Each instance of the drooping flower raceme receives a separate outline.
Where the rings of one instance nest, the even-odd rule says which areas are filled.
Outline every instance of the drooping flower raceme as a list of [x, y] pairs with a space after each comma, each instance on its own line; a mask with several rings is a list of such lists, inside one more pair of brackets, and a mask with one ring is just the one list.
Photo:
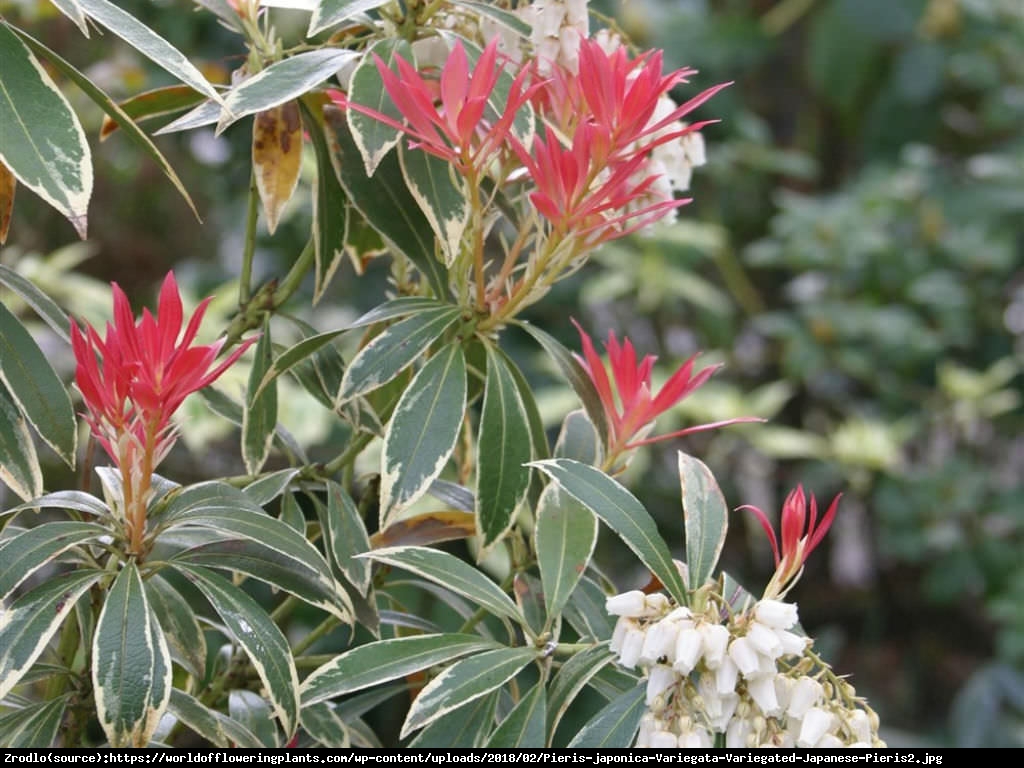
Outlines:
[[123, 514], [132, 553], [142, 554], [145, 517], [152, 472], [168, 453], [177, 436], [171, 417], [188, 395], [215, 381], [256, 339], [246, 340], [219, 365], [214, 365], [224, 343], [223, 339], [207, 346], [193, 344], [210, 299], [201, 303], [182, 332], [184, 318], [183, 305], [173, 273], [169, 273], [162, 284], [156, 316], [145, 310], [136, 322], [127, 297], [116, 283], [112, 284], [114, 316], [102, 337], [89, 325], [70, 324], [72, 347], [76, 360], [76, 382], [87, 408], [86, 418], [95, 437], [120, 470], [124, 487]]
[[667, 411], [705, 383], [720, 366], [710, 366], [694, 372], [696, 356], [692, 357], [676, 370], [657, 393], [653, 393], [652, 372], [656, 357], [648, 354], [638, 362], [636, 352], [628, 337], [620, 344], [614, 332], [610, 332], [606, 346], [611, 374], [610, 379], [604, 362], [598, 354], [591, 339], [573, 319], [582, 341], [583, 356], [576, 356], [593, 382], [602, 404], [609, 432], [606, 455], [611, 461], [621, 453], [639, 446], [670, 439], [697, 432], [737, 423], [758, 421], [762, 419], [745, 417], [690, 427], [667, 434], [647, 438], [642, 435], [659, 415]]

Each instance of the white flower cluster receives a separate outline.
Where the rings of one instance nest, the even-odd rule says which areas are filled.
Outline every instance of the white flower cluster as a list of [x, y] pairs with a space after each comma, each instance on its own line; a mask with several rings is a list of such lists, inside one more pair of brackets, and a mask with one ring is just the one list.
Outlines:
[[728, 748], [777, 747], [885, 747], [878, 735], [878, 718], [847, 682], [839, 679], [811, 651], [812, 640], [792, 631], [798, 620], [797, 605], [767, 598], [733, 614], [713, 599], [698, 613], [674, 604], [664, 595], [630, 591], [607, 599], [606, 610], [619, 618], [610, 644], [621, 665], [630, 669], [638, 667], [647, 674], [646, 707], [635, 746], [712, 748], [720, 734]]
[[533, 28], [530, 37], [540, 74], [548, 74], [552, 62], [557, 62], [574, 73], [578, 71], [580, 41], [589, 36], [588, 0], [536, 0], [531, 4], [520, 9], [518, 14]]

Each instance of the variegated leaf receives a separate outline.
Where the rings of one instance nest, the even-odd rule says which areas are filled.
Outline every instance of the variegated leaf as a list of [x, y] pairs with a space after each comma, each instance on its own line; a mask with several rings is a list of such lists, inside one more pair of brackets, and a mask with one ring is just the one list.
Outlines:
[[725, 542], [728, 523], [728, 509], [724, 498], [713, 475], [706, 465], [698, 459], [679, 451], [678, 464], [682, 495], [688, 576], [690, 589], [695, 590], [704, 585], [712, 576]]
[[[137, 122], [171, 115], [197, 106], [207, 100], [203, 95], [187, 85], [172, 85], [149, 90], [138, 94], [119, 103], [118, 106], [126, 116]], [[119, 128], [119, 123], [105, 114], [99, 135], [100, 141], [104, 141]]]
[[7, 238], [12, 217], [17, 180], [15, 176], [1, 160], [0, 162], [0, 245], [4, 244]]
[[632, 746], [641, 718], [646, 710], [645, 695], [646, 686], [641, 683], [612, 701], [596, 714], [576, 735], [568, 746], [572, 748], [594, 748], [598, 747], [624, 749]]
[[253, 127], [252, 158], [256, 184], [267, 220], [268, 231], [272, 234], [286, 205], [291, 198], [298, 182], [302, 155], [302, 126], [297, 102], [291, 101], [256, 114]]
[[546, 731], [546, 690], [543, 682], [538, 682], [522, 698], [494, 732], [487, 744], [489, 748], [542, 748], [547, 746]]
[[[385, 39], [377, 42], [369, 48], [353, 71], [347, 94], [350, 101], [391, 117], [400, 124], [404, 119], [387, 94], [377, 63], [377, 56], [388, 67], [394, 67], [395, 56], [400, 56], [407, 61], [413, 61], [412, 47], [403, 39]], [[383, 157], [398, 144], [400, 135], [398, 130], [375, 118], [356, 109], [346, 109], [346, 117], [351, 135], [363, 159], [367, 175], [372, 176]]]
[[36, 450], [27, 422], [4, 385], [0, 380], [0, 480], [22, 499], [27, 501], [41, 495], [43, 488], [43, 480]]
[[386, 4], [387, 0], [318, 0], [311, 19], [307, 33], [307, 37], [311, 37], [324, 30], [358, 14], [362, 14]]
[[326, 547], [337, 567], [362, 595], [366, 594], [370, 586], [371, 569], [369, 561], [355, 556], [367, 552], [371, 549], [367, 530], [355, 504], [347, 492], [335, 482], [328, 481], [326, 486], [328, 501], [325, 509], [323, 533]]
[[78, 0], [52, 0], [53, 4], [68, 18], [76, 25], [85, 37], [89, 38], [89, 30], [85, 15], [80, 5]]
[[585, 572], [596, 545], [599, 528], [597, 518], [590, 510], [555, 484], [550, 484], [544, 490], [538, 507], [535, 531], [535, 547], [548, 611], [551, 616], [560, 615], [561, 611]]
[[219, 712], [210, 709], [182, 690], [174, 689], [171, 694], [168, 711], [189, 728], [218, 747], [261, 748], [263, 743], [243, 725]]
[[563, 664], [554, 677], [549, 689], [547, 719], [547, 732], [552, 738], [557, 730], [560, 720], [576, 697], [586, 686], [593, 676], [614, 660], [615, 656], [604, 644], [596, 645], [576, 654]]
[[469, 222], [470, 209], [466, 194], [479, 194], [474, 190], [466, 190], [462, 179], [453, 175], [450, 163], [419, 149], [401, 147], [398, 154], [406, 185], [430, 224], [442, 248], [447, 266], [451, 267], [460, 252], [463, 235]]
[[277, 421], [278, 403], [275, 381], [271, 381], [267, 387], [261, 387], [262, 382], [272, 366], [272, 348], [269, 321], [264, 323], [262, 335], [256, 345], [253, 364], [249, 378], [242, 427], [242, 456], [249, 474], [258, 474], [269, 455]]
[[145, 581], [146, 596], [162, 627], [171, 652], [197, 680], [203, 679], [206, 673], [207, 649], [205, 637], [197, 621], [196, 615], [186, 599], [166, 580], [158, 574], [152, 576]]
[[0, 603], [6, 600], [21, 583], [40, 568], [63, 553], [79, 545], [88, 543], [110, 533], [106, 528], [95, 523], [67, 521], [55, 521], [41, 524], [3, 541], [0, 547], [0, 562], [4, 563], [0, 574]]

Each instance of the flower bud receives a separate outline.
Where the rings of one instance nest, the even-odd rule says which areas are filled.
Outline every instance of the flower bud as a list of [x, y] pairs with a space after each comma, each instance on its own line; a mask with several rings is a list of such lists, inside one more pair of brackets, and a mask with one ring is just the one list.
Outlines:
[[645, 596], [643, 592], [639, 590], [633, 590], [607, 598], [605, 607], [608, 614], [619, 616], [632, 617], [637, 618], [645, 615], [646, 605]]
[[809, 642], [809, 638], [798, 635], [788, 630], [776, 629], [775, 634], [782, 648], [782, 656], [795, 655], [802, 655]]
[[745, 678], [749, 676], [756, 676], [760, 669], [760, 661], [757, 653], [750, 641], [745, 637], [740, 637], [734, 639], [729, 646], [728, 651], [728, 655], [735, 663], [740, 672]]
[[835, 718], [831, 713], [815, 706], [809, 710], [803, 719], [799, 735], [797, 739], [797, 746], [804, 748], [809, 748], [817, 746], [819, 742], [833, 726]]
[[758, 602], [755, 608], [755, 616], [759, 622], [773, 628], [787, 630], [794, 626], [798, 621], [798, 609], [796, 604], [787, 603], [777, 600], [765, 599]]
[[692, 628], [682, 629], [678, 634], [675, 647], [675, 659], [673, 668], [682, 675], [688, 675], [699, 661], [702, 649], [702, 640], [699, 631]]
[[644, 615], [648, 617], [655, 617], [660, 616], [668, 612], [671, 607], [671, 603], [664, 593], [654, 593], [645, 596], [645, 611]]
[[870, 742], [872, 738], [872, 730], [869, 716], [864, 710], [856, 709], [847, 716], [846, 724], [849, 729], [856, 737], [859, 742]]

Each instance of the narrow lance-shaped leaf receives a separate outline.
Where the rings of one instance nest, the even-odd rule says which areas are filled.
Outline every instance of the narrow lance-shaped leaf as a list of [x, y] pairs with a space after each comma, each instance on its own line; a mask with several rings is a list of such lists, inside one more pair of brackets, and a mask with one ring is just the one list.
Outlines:
[[370, 562], [355, 556], [368, 552], [371, 548], [367, 530], [355, 504], [347, 492], [335, 482], [328, 481], [327, 486], [328, 503], [326, 507], [324, 534], [326, 546], [336, 565], [350, 582], [359, 589], [360, 593], [365, 595], [370, 585]]
[[109, 535], [109, 531], [103, 526], [89, 522], [55, 521], [41, 524], [4, 541], [0, 551], [4, 569], [0, 570], [0, 603], [7, 599], [17, 586], [40, 568], [63, 553], [77, 546], [88, 543], [102, 536]]
[[0, 740], [6, 749], [35, 748], [48, 748], [53, 746], [59, 732], [65, 710], [68, 703], [68, 695], [66, 694], [49, 701], [27, 706], [9, 713], [0, 718]]
[[476, 748], [484, 746], [487, 738], [494, 726], [495, 711], [502, 691], [499, 689], [456, 708], [436, 719], [423, 729], [409, 744], [410, 749], [464, 748]]
[[294, 193], [299, 177], [302, 153], [302, 126], [297, 102], [290, 101], [256, 114], [253, 126], [252, 159], [257, 189], [264, 208], [268, 230], [271, 234], [275, 231], [282, 212]]
[[205, 678], [207, 651], [205, 636], [200, 628], [193, 610], [186, 599], [169, 583], [159, 575], [154, 575], [145, 581], [146, 596], [162, 627], [171, 652], [175, 654], [187, 670], [198, 680]]
[[538, 507], [535, 531], [535, 546], [548, 612], [552, 616], [560, 615], [562, 608], [568, 600], [585, 572], [596, 545], [598, 530], [597, 518], [589, 509], [554, 483], [545, 488]]
[[487, 694], [503, 685], [536, 658], [537, 650], [530, 648], [501, 648], [481, 653], [455, 663], [446, 669], [429, 683], [418, 695], [409, 711], [400, 733], [403, 738], [413, 731], [425, 726], [454, 709]]
[[486, 746], [492, 748], [542, 748], [546, 746], [546, 690], [542, 682], [538, 682], [519, 702], [494, 732]]
[[[389, 67], [393, 67], [396, 55], [408, 61], [413, 61], [412, 48], [405, 39], [385, 39], [378, 42], [368, 49], [352, 73], [347, 94], [349, 101], [388, 116], [400, 123], [404, 119], [388, 95], [376, 63], [377, 56]], [[356, 109], [346, 109], [346, 117], [352, 137], [363, 159], [367, 175], [372, 177], [381, 159], [397, 145], [401, 134], [398, 130]]]
[[168, 711], [189, 728], [218, 747], [260, 748], [264, 745], [244, 726], [219, 712], [210, 709], [182, 690], [172, 689]]
[[697, 590], [711, 578], [725, 542], [728, 522], [728, 510], [723, 496], [711, 472], [705, 464], [698, 459], [678, 452], [678, 464], [682, 494], [687, 561], [690, 590]]
[[261, 478], [252, 482], [243, 489], [243, 493], [257, 506], [264, 506], [283, 494], [300, 470], [296, 468], [289, 468], [268, 474]]
[[19, 409], [32, 424], [41, 438], [70, 466], [74, 467], [77, 430], [70, 399], [60, 379], [45, 355], [22, 324], [4, 305], [0, 303], [0, 378]]
[[98, 719], [112, 747], [146, 747], [167, 706], [172, 686], [171, 659], [165, 639], [158, 622], [150, 607], [137, 569], [133, 561], [122, 569], [110, 590], [98, 620], [92, 646], [92, 678]]
[[687, 591], [667, 546], [657, 530], [656, 524], [642, 504], [626, 489], [615, 480], [599, 470], [568, 459], [553, 459], [533, 464], [551, 477], [568, 493], [586, 506], [615, 532], [665, 586], [673, 598], [681, 605], [687, 604]]
[[509, 596], [479, 571], [458, 558], [443, 551], [422, 547], [396, 547], [371, 551], [364, 557], [407, 570], [439, 585], [466, 597], [498, 615], [521, 620], [519, 610]]
[[307, 37], [311, 37], [324, 30], [347, 19], [374, 9], [386, 4], [389, 0], [319, 0], [313, 13], [307, 33]]
[[0, 137], [0, 160], [18, 180], [69, 219], [81, 238], [86, 238], [87, 211], [93, 183], [91, 155], [84, 131], [66, 99], [32, 53], [5, 22], [0, 21]]
[[70, 320], [65, 312], [48, 296], [31, 282], [6, 265], [0, 264], [0, 284], [12, 291], [30, 306], [39, 316], [61, 339], [70, 344], [70, 338], [69, 334]]
[[237, 642], [245, 651], [270, 696], [273, 707], [288, 738], [293, 734], [297, 725], [299, 705], [298, 698], [299, 683], [291, 651], [286, 639], [264, 610], [253, 598], [226, 580], [203, 568], [179, 564], [175, 566], [205, 595]]
[[550, 736], [554, 737], [561, 719], [571, 704], [591, 679], [616, 657], [605, 644], [593, 646], [573, 656], [563, 664], [551, 683], [548, 700], [547, 729]]
[[3, 619], [0, 623], [0, 700], [7, 696], [47, 647], [51, 639], [80, 596], [94, 583], [102, 577], [102, 572], [82, 570], [56, 577], [22, 596], [2, 614]]
[[6, 242], [12, 217], [17, 180], [15, 176], [1, 160], [0, 163], [0, 246]]
[[37, 455], [27, 422], [17, 407], [5, 386], [0, 381], [0, 481], [7, 485], [18, 496], [27, 501], [41, 495], [43, 488], [43, 481]]
[[52, 0], [53, 4], [68, 18], [76, 25], [85, 37], [89, 38], [89, 29], [85, 15], [78, 1], [79, 0]]
[[389, 516], [420, 498], [443, 469], [454, 449], [464, 416], [466, 395], [466, 363], [461, 347], [456, 342], [439, 351], [419, 372], [402, 395], [387, 426], [382, 451], [381, 467], [380, 520], [382, 528], [386, 527]]
[[337, 749], [346, 749], [351, 747], [351, 738], [347, 724], [335, 711], [334, 707], [325, 701], [317, 704], [303, 707], [301, 713], [301, 724], [304, 730], [322, 746]]
[[274, 722], [274, 717], [270, 706], [266, 700], [256, 692], [243, 689], [230, 690], [228, 701], [228, 711], [231, 719], [242, 724], [245, 728], [256, 736], [261, 746], [269, 748], [284, 746], [280, 743], [280, 734]]
[[[187, 85], [173, 85], [153, 89], [140, 93], [117, 104], [125, 115], [134, 121], [139, 122], [169, 115], [193, 108], [206, 101], [205, 96]], [[120, 127], [118, 122], [105, 114], [99, 135], [100, 141], [104, 141]]]
[[451, 267], [460, 253], [463, 236], [469, 221], [470, 209], [466, 194], [479, 194], [479, 190], [465, 189], [464, 181], [452, 173], [451, 165], [444, 160], [416, 148], [400, 147], [398, 155], [407, 186], [433, 230], [442, 248], [447, 266]]
[[372, 339], [351, 361], [345, 372], [337, 398], [338, 405], [389, 382], [411, 363], [426, 352], [429, 348], [460, 316], [460, 311], [457, 307], [441, 306], [420, 311], [388, 328]]
[[87, 15], [122, 39], [142, 54], [180, 80], [215, 100], [221, 100], [218, 92], [192, 63], [188, 57], [131, 15], [107, 0], [76, 0]]
[[579, 732], [568, 745], [571, 748], [592, 748], [599, 747], [624, 749], [632, 746], [642, 717], [646, 710], [645, 695], [645, 685], [639, 685], [613, 700], [594, 716]]
[[344, 331], [344, 328], [308, 337], [298, 342], [283, 352], [275, 359], [259, 384], [256, 393], [257, 398], [267, 386], [283, 374], [291, 370], [312, 356], [323, 347], [328, 344]]
[[302, 684], [302, 704], [306, 706], [410, 675], [471, 653], [495, 648], [495, 643], [475, 635], [453, 634], [436, 634], [383, 640], [356, 647], [336, 657], [314, 671]]
[[516, 509], [525, 496], [530, 480], [530, 470], [527, 464], [532, 459], [530, 426], [514, 380], [503, 358], [487, 345], [487, 370], [478, 441], [476, 510], [479, 532], [483, 534], [483, 543], [485, 547], [494, 543], [511, 527]]
[[242, 428], [242, 454], [249, 474], [257, 474], [268, 457], [277, 419], [277, 395], [276, 386], [272, 380], [266, 388], [259, 387], [272, 365], [272, 348], [269, 323], [265, 322], [260, 340], [256, 345], [253, 364], [249, 378]]

